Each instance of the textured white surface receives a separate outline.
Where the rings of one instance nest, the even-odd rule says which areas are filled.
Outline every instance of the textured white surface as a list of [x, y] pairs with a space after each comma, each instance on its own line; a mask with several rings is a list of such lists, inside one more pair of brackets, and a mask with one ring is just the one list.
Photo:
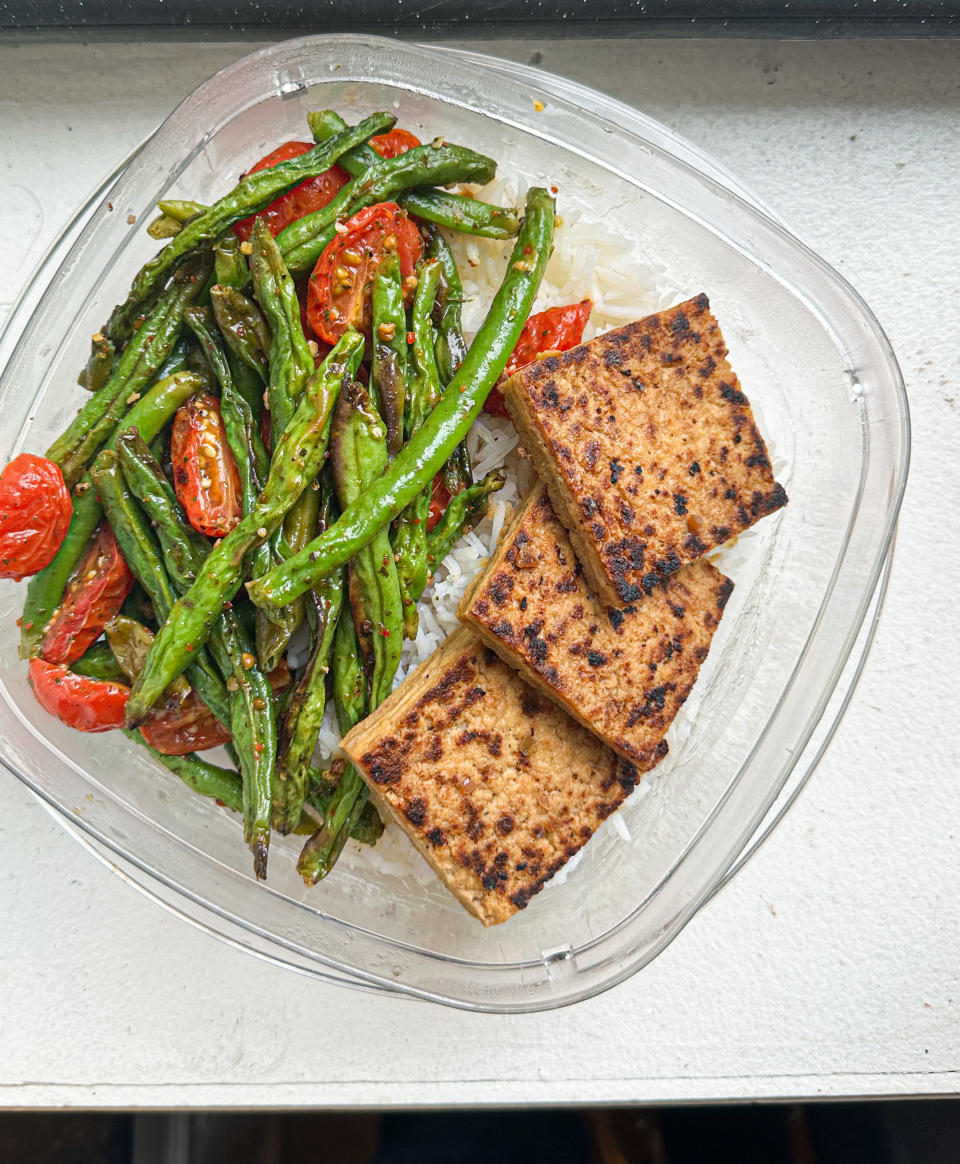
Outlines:
[[[960, 461], [960, 220], [956, 214], [960, 121], [960, 43], [502, 42], [475, 46], [573, 76], [639, 106], [714, 153], [861, 291], [884, 324], [903, 365], [914, 414], [914, 458], [887, 610], [857, 696], [822, 766], [774, 839], [653, 964], [622, 987], [572, 1009], [530, 1017], [483, 1017], [351, 992], [302, 978], [234, 951], [148, 903], [71, 841], [12, 776], [0, 775], [0, 1104], [9, 1106], [336, 1105], [645, 1101], [696, 1098], [945, 1093], [960, 1088], [957, 961], [960, 950], [958, 647], [957, 465]], [[0, 248], [4, 305], [91, 187], [199, 81], [246, 50], [244, 45], [77, 42], [0, 44]]]

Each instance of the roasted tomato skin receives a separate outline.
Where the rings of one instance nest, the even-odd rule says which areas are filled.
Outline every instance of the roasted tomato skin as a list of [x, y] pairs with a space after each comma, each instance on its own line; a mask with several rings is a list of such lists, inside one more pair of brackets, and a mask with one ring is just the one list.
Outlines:
[[154, 713], [140, 728], [144, 740], [158, 751], [167, 755], [182, 755], [193, 752], [206, 750], [226, 743], [231, 737], [230, 731], [199, 698], [193, 690], [182, 703], [172, 708], [164, 708]]
[[110, 527], [104, 522], [86, 550], [66, 586], [63, 599], [46, 627], [40, 650], [41, 657], [49, 663], [68, 664], [81, 657], [102, 632], [104, 627], [119, 611], [134, 583], [134, 577], [122, 555]]
[[34, 658], [29, 663], [29, 677], [36, 699], [44, 709], [70, 727], [82, 732], [100, 732], [123, 727], [125, 707], [131, 690], [125, 685], [107, 681], [92, 679], [74, 674], [65, 665], [49, 663], [42, 659]]
[[429, 514], [426, 528], [429, 533], [442, 518], [451, 497], [441, 472], [436, 475], [433, 483]]
[[222, 537], [235, 527], [242, 515], [239, 473], [227, 440], [218, 399], [205, 393], [191, 398], [176, 412], [171, 435], [171, 453], [175, 492], [192, 526], [200, 532], [212, 537]]
[[369, 141], [370, 146], [384, 159], [394, 158], [421, 144], [420, 140], [414, 135], [405, 129], [395, 128], [388, 133], [372, 137]]
[[411, 276], [423, 252], [423, 241], [415, 224], [395, 202], [384, 202], [361, 210], [346, 222], [344, 232], [332, 239], [321, 254], [309, 280], [307, 306], [308, 321], [315, 334], [326, 343], [334, 345], [351, 326], [369, 335], [371, 328], [371, 301], [372, 283], [382, 255], [390, 249], [396, 249], [403, 278]]
[[[299, 184], [259, 212], [274, 237], [296, 220], [327, 205], [349, 180], [349, 175], [337, 165], [330, 169]], [[290, 141], [278, 147], [255, 164], [247, 173], [251, 174], [300, 156], [314, 148], [315, 142]], [[242, 220], [233, 226], [233, 230], [243, 242], [249, 239], [257, 214]]]
[[68, 529], [72, 512], [72, 501], [58, 465], [44, 457], [24, 453], [13, 459], [0, 474], [0, 577], [19, 581], [42, 570], [54, 557]]
[[[150, 717], [139, 729], [146, 742], [163, 754], [180, 755], [209, 749], [227, 743], [231, 737], [230, 731], [191, 690], [190, 695], [184, 700], [168, 707], [159, 706], [154, 709]], [[289, 667], [284, 659], [269, 673], [268, 679], [275, 693], [289, 687], [292, 680]]]
[[[583, 332], [593, 306], [591, 299], [584, 299], [578, 303], [548, 309], [530, 316], [507, 363], [504, 373], [504, 379], [510, 377], [520, 368], [530, 363], [541, 353], [555, 351], [566, 351], [578, 345], [582, 340]], [[493, 415], [507, 417], [508, 413], [499, 388], [493, 388], [485, 403], [485, 411]]]

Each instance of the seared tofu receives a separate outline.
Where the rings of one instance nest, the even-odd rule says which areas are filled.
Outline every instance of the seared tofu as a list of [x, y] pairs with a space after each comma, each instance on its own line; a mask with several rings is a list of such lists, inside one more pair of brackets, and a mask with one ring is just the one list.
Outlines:
[[751, 408], [727, 359], [725, 342], [704, 294], [674, 308], [610, 332], [566, 352], [529, 364], [504, 383], [503, 394], [508, 408], [594, 589], [613, 607], [637, 601], [657, 583], [786, 503], [786, 491], [774, 479], [767, 450], [754, 422]]
[[544, 699], [469, 630], [461, 626], [369, 716], [344, 737], [342, 746], [369, 786], [375, 802], [404, 829], [452, 893], [487, 926], [503, 922], [524, 906], [587, 841], [600, 823], [620, 806], [640, 779], [640, 769], [608, 749], [549, 700]]
[[703, 558], [673, 574], [624, 609], [606, 608], [587, 584], [566, 531], [555, 514], [542, 484], [526, 500], [487, 566], [461, 601], [457, 616], [535, 688], [554, 701], [618, 753], [644, 768], [654, 763], [663, 737], [693, 686], [734, 584]]

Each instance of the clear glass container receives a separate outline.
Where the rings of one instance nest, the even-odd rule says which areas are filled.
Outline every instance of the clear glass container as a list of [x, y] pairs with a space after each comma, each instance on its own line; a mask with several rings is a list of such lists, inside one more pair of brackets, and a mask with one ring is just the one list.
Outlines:
[[632, 842], [607, 829], [588, 846], [577, 869], [505, 925], [485, 931], [439, 885], [379, 872], [352, 850], [322, 885], [307, 891], [295, 872], [296, 839], [277, 838], [271, 849], [270, 880], [256, 884], [235, 818], [195, 796], [117, 733], [85, 737], [50, 719], [33, 700], [15, 644], [23, 587], [0, 584], [0, 758], [148, 893], [230, 941], [309, 973], [479, 1010], [528, 1012], [576, 1002], [625, 979], [656, 955], [734, 868], [751, 839], [766, 832], [812, 771], [852, 691], [874, 625], [908, 465], [909, 423], [903, 381], [888, 342], [868, 308], [842, 278], [753, 202], [721, 167], [637, 111], [564, 79], [475, 54], [359, 36], [300, 38], [256, 52], [217, 74], [185, 101], [67, 230], [26, 291], [2, 344], [0, 460], [47, 446], [83, 400], [75, 381], [90, 339], [155, 246], [140, 225], [162, 196], [213, 200], [240, 166], [286, 137], [303, 137], [307, 109], [334, 106], [350, 121], [384, 108], [426, 140], [439, 133], [496, 157], [502, 174], [561, 187], [561, 213], [576, 209], [638, 242], [677, 301], [704, 290], [720, 318], [735, 366], [777, 456], [791, 504], [755, 529], [733, 572], [737, 586], [695, 692], [695, 706], [667, 761], [622, 810]]

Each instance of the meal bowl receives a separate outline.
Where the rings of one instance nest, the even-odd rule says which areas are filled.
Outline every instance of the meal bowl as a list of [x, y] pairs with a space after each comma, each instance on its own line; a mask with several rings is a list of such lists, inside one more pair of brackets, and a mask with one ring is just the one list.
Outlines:
[[879, 608], [908, 463], [909, 425], [904, 385], [889, 343], [868, 308], [844, 280], [759, 207], [719, 165], [637, 111], [564, 79], [474, 54], [355, 35], [295, 39], [251, 54], [199, 87], [69, 226], [15, 309], [0, 355], [9, 354], [0, 382], [0, 460], [48, 445], [83, 399], [74, 382], [90, 339], [156, 246], [141, 227], [158, 197], [216, 198], [244, 165], [284, 138], [304, 136], [306, 110], [333, 106], [351, 121], [385, 108], [426, 141], [439, 133], [496, 157], [502, 175], [559, 187], [559, 213], [592, 216], [635, 246], [669, 300], [707, 291], [791, 502], [757, 527], [721, 560], [737, 586], [666, 760], [586, 848], [578, 867], [505, 925], [484, 931], [434, 879], [377, 864], [352, 845], [330, 878], [308, 891], [295, 873], [296, 839], [274, 839], [268, 883], [254, 882], [236, 818], [196, 796], [118, 733], [80, 736], [45, 714], [33, 698], [15, 645], [23, 587], [0, 584], [0, 755], [4, 764], [149, 893], [229, 941], [319, 976], [478, 1010], [518, 1012], [552, 1008], [591, 996], [633, 974], [659, 952], [769, 828], [809, 776], [853, 690]]

